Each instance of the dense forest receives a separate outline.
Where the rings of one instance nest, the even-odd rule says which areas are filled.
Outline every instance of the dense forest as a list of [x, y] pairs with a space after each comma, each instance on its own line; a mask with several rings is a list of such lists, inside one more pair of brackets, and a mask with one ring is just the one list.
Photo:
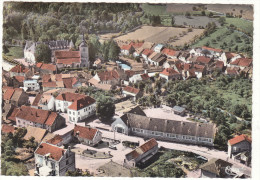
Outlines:
[[15, 39], [20, 40], [25, 40], [42, 41], [63, 39], [66, 40], [71, 40], [75, 43], [80, 33], [89, 33], [116, 32], [125, 31], [141, 24], [139, 18], [142, 14], [138, 4], [128, 3], [121, 4], [89, 3], [56, 3], [12, 2], [5, 2], [4, 7], [3, 40], [8, 41]]

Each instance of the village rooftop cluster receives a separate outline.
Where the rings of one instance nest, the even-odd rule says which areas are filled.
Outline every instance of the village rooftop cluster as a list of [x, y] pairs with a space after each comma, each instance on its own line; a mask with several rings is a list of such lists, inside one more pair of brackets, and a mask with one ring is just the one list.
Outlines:
[[[199, 148], [214, 147], [214, 139], [217, 132], [216, 124], [206, 121], [196, 122], [183, 119], [189, 112], [183, 107], [178, 106], [170, 107], [162, 104], [160, 118], [144, 113], [149, 111], [138, 105], [137, 101], [145, 93], [132, 85], [140, 81], [146, 82], [159, 78], [163, 81], [185, 80], [193, 78], [200, 79], [215, 72], [229, 76], [242, 75], [252, 79], [252, 59], [245, 57], [244, 55], [204, 46], [182, 51], [170, 49], [161, 44], [156, 44], [148, 42], [120, 42], [120, 52], [118, 61], [106, 63], [99, 56], [94, 63], [90, 64], [88, 47], [82, 35], [82, 41], [79, 46], [79, 50], [75, 52], [73, 41], [55, 41], [45, 42], [52, 51], [52, 63], [37, 63], [35, 56], [35, 50], [39, 42], [26, 42], [24, 50], [24, 58], [16, 62], [19, 63], [8, 71], [3, 71], [3, 117], [2, 134], [14, 133], [22, 128], [26, 128], [27, 132], [24, 138], [28, 140], [32, 137], [39, 145], [33, 153], [34, 161], [34, 166], [32, 174], [42, 176], [52, 175], [63, 176], [69, 171], [76, 171], [76, 169], [90, 169], [96, 175], [101, 174], [106, 170], [91, 168], [88, 162], [84, 163], [84, 156], [94, 158], [90, 161], [94, 162], [100, 153], [105, 159], [103, 163], [115, 163], [123, 168], [129, 169], [135, 167], [141, 166], [151, 159], [158, 151], [159, 147], [174, 148], [178, 143], [186, 145], [191, 144]], [[250, 165], [251, 153], [251, 139], [245, 135], [239, 135], [227, 141], [228, 153], [225, 157], [217, 157], [211, 158], [202, 156], [200, 158], [210, 160], [201, 166], [199, 177], [250, 177], [249, 173], [232, 171], [233, 166], [243, 167]], [[93, 97], [80, 93], [79, 89], [83, 87], [93, 87], [104, 91], [119, 90], [118, 94], [113, 97], [116, 103], [116, 108], [113, 120], [109, 125], [102, 123], [96, 116], [97, 100]], [[104, 68], [105, 70], [91, 74], [84, 71], [70, 70], [70, 68], [89, 68], [93, 67], [98, 70]], [[126, 141], [137, 144], [134, 149], [126, 147], [122, 151], [123, 141]], [[228, 174], [224, 170], [227, 166], [231, 167], [232, 174]], [[168, 107], [168, 114], [163, 113]], [[139, 58], [139, 63], [134, 59]], [[168, 119], [171, 115], [174, 119]]]

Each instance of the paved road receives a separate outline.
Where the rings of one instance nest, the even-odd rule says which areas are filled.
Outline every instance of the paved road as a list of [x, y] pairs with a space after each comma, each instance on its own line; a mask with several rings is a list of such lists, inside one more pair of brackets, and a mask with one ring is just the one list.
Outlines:
[[[210, 160], [210, 159], [214, 158], [218, 158], [229, 162], [235, 165], [233, 166], [237, 168], [242, 172], [248, 175], [251, 175], [251, 168], [244, 165], [240, 163], [234, 161], [234, 160], [226, 158], [228, 157], [228, 156], [227, 152], [217, 150], [213, 149], [208, 149], [210, 148], [194, 145], [181, 144], [172, 142], [157, 141], [160, 147], [161, 146], [162, 146], [166, 148], [173, 149], [177, 150], [184, 151], [192, 152], [205, 157]], [[115, 139], [122, 141], [125, 140], [137, 142], [138, 142], [139, 140], [140, 144], [144, 143], [144, 139], [139, 137], [132, 136], [128, 136], [120, 133], [115, 133]], [[106, 131], [101, 130], [102, 134], [103, 137], [114, 138], [114, 132]]]

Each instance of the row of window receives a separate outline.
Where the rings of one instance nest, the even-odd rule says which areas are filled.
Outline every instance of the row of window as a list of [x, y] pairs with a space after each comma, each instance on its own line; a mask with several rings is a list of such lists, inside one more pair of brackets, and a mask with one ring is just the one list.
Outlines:
[[[70, 115], [69, 118], [69, 119], [71, 122], [75, 122], [75, 119], [77, 118], [73, 117], [73, 119]], [[80, 121], [80, 117], [78, 117], [78, 121]]]
[[[176, 138], [181, 139], [191, 140], [195, 141], [196, 139], [197, 138], [193, 136], [181, 135], [173, 134], [169, 133], [165, 133], [156, 131], [152, 131], [140, 129], [138, 128], [132, 128], [132, 131], [135, 132], [141, 133], [145, 133], [145, 131], [147, 132], [146, 133], [151, 135], [158, 136], [165, 136], [169, 138], [178, 139]], [[212, 139], [208, 138], [200, 138], [202, 137], [198, 138], [198, 141], [207, 142], [212, 142]]]

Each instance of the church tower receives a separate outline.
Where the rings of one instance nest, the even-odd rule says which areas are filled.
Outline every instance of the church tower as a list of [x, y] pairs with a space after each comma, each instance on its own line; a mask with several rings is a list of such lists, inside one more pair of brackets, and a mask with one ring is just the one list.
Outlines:
[[81, 67], [89, 67], [89, 50], [87, 45], [84, 39], [84, 35], [82, 35], [81, 40], [81, 45], [80, 43], [79, 48], [81, 59]]

